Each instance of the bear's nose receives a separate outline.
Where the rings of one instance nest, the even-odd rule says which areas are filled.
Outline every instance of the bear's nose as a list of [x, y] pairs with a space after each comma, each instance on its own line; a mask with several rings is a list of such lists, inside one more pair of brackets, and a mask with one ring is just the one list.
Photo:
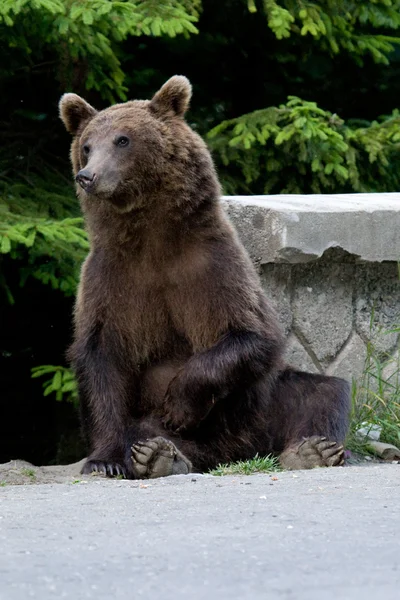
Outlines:
[[93, 183], [95, 179], [96, 175], [96, 174], [91, 172], [87, 169], [83, 169], [78, 172], [78, 173], [75, 178], [78, 184], [85, 190], [87, 190]]

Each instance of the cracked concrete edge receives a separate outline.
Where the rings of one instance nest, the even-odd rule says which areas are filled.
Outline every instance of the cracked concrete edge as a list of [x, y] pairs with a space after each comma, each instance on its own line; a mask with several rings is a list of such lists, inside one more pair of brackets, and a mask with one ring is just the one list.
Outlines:
[[222, 202], [230, 219], [238, 230], [239, 235], [255, 264], [264, 264], [270, 262], [302, 263], [321, 257], [325, 251], [334, 247], [340, 248], [362, 260], [370, 262], [395, 261], [400, 260], [400, 194], [303, 195], [223, 197]]

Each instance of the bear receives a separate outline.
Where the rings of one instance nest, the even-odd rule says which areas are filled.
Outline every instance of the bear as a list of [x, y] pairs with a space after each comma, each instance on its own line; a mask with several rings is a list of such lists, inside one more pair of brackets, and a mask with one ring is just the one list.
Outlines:
[[100, 472], [137, 479], [206, 471], [220, 464], [274, 453], [287, 470], [342, 465], [349, 413], [349, 383], [339, 378], [299, 371], [284, 362], [285, 341], [276, 314], [267, 301], [257, 272], [220, 203], [221, 189], [211, 155], [203, 139], [184, 121], [191, 97], [191, 85], [186, 77], [176, 75], [169, 79], [150, 100], [133, 100], [98, 111], [75, 93], [64, 94], [59, 103], [60, 116], [72, 139], [70, 158], [90, 243], [90, 252], [82, 267], [74, 314], [74, 338], [68, 354], [78, 382], [82, 427], [90, 450], [82, 473]]

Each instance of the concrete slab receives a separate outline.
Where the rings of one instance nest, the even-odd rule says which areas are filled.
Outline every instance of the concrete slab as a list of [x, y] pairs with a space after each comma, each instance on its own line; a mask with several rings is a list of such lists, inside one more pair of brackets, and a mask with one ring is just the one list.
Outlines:
[[338, 247], [363, 260], [372, 262], [397, 261], [400, 256], [400, 192], [389, 194], [293, 195], [259, 196], [231, 196], [222, 198], [223, 203], [243, 242], [255, 262], [261, 264], [272, 262], [286, 262], [291, 263], [306, 262], [318, 258], [329, 248]]

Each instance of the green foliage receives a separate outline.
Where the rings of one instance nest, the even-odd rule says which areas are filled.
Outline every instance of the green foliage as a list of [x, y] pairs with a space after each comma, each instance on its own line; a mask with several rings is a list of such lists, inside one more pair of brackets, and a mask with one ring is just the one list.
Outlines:
[[210, 474], [217, 476], [232, 475], [248, 475], [258, 473], [269, 473], [277, 472], [282, 470], [278, 459], [271, 455], [260, 457], [257, 454], [253, 459], [245, 461], [239, 461], [235, 463], [218, 465], [215, 469], [210, 471]]
[[[229, 194], [239, 190], [246, 193], [321, 193], [325, 191], [343, 192], [348, 191], [363, 192], [376, 191], [378, 177], [380, 181], [379, 191], [391, 191], [399, 188], [400, 181], [397, 166], [400, 135], [400, 117], [398, 111], [394, 111], [393, 115], [378, 122], [369, 123], [366, 127], [352, 127], [337, 116], [318, 107], [315, 102], [308, 102], [295, 97], [289, 97], [287, 104], [256, 111], [238, 118], [223, 122], [211, 130], [208, 135], [211, 147], [225, 168], [234, 165], [235, 170], [221, 170], [225, 191]], [[240, 166], [241, 176], [237, 176], [237, 166]]]
[[83, 80], [86, 90], [96, 89], [102, 97], [112, 102], [117, 98], [126, 99], [127, 89], [124, 85], [124, 75], [118, 54], [118, 46], [130, 36], [158, 36], [165, 35], [173, 37], [179, 34], [189, 34], [198, 33], [194, 23], [198, 18], [199, 4], [198, 0], [171, 0], [167, 2], [159, 2], [151, 0], [3, 0], [0, 6], [0, 37], [6, 37], [9, 48], [17, 48], [28, 66], [31, 62], [32, 49], [37, 57], [47, 49], [52, 49], [57, 65], [56, 74], [63, 88], [70, 89], [75, 87], [79, 80]]
[[[320, 46], [334, 55], [344, 50], [350, 54], [361, 66], [363, 57], [370, 55], [374, 61], [378, 63], [389, 64], [388, 56], [400, 42], [399, 37], [387, 35], [387, 30], [397, 30], [400, 26], [400, 0], [373, 0], [366, 2], [327, 0], [321, 3], [298, 0], [289, 0], [278, 2], [271, 0], [262, 0], [263, 9], [267, 17], [269, 27], [278, 39], [288, 38], [292, 35], [309, 36]], [[256, 12], [257, 8], [254, 0], [249, 0], [248, 7], [251, 12]], [[377, 34], [373, 29], [383, 29], [382, 34]]]
[[62, 366], [42, 365], [31, 369], [31, 377], [34, 378], [53, 375], [43, 383], [44, 395], [55, 394], [55, 399], [58, 401], [66, 401], [78, 406], [78, 397], [77, 384], [74, 376], [71, 370]]
[[295, 18], [290, 11], [280, 5], [272, 0], [264, 0], [263, 2], [265, 11], [268, 19], [268, 25], [278, 39], [280, 40], [284, 38], [290, 37], [292, 25], [295, 21]]
[[[46, 181], [31, 173], [25, 182], [14, 182], [0, 179], [0, 273], [2, 256], [7, 255], [21, 263], [19, 271], [21, 287], [25, 284], [28, 277], [32, 276], [45, 284], [49, 284], [55, 289], [60, 289], [65, 295], [75, 295], [80, 265], [88, 250], [89, 246], [86, 233], [83, 228], [83, 220], [81, 216], [72, 216], [78, 212], [72, 188], [70, 194], [66, 196], [65, 191], [69, 186], [57, 184], [49, 175]], [[3, 277], [0, 281], [0, 286], [6, 292], [9, 302], [13, 303], [13, 294]]]
[[[397, 111], [376, 121], [362, 123], [346, 122], [334, 114], [319, 107], [315, 104], [290, 95], [288, 102], [277, 107], [264, 108], [223, 122], [209, 132], [210, 145], [219, 161], [221, 175], [226, 193], [298, 193], [395, 191], [400, 185], [398, 159], [400, 118]], [[276, 1], [272, 0], [248, 0], [249, 12], [254, 13], [261, 7], [267, 18], [268, 26], [278, 40], [298, 36], [311, 38], [315, 46], [332, 55], [345, 52], [360, 65], [369, 57], [375, 62], [388, 65], [390, 55], [399, 46], [400, 0], [373, 0], [369, 2], [344, 1], [339, 3], [333, 0], [319, 3], [297, 0]]]

